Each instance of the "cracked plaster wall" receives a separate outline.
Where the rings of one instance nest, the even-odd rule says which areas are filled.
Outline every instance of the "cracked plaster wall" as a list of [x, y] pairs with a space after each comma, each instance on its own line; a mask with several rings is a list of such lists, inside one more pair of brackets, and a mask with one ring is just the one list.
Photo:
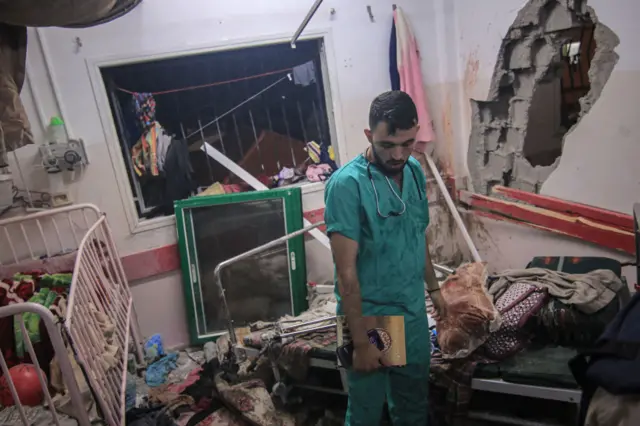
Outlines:
[[[489, 193], [491, 186], [498, 184], [538, 193], [543, 183], [560, 164], [560, 156], [549, 166], [532, 166], [523, 153], [527, 132], [533, 131], [528, 126], [534, 94], [549, 82], [557, 78], [562, 63], [561, 46], [569, 39], [565, 30], [580, 27], [584, 21], [595, 22], [594, 38], [596, 49], [589, 72], [592, 90], [580, 100], [581, 108], [580, 119], [587, 114], [599, 97], [618, 60], [618, 56], [614, 50], [620, 41], [613, 31], [598, 21], [594, 10], [586, 5], [586, 1], [570, 0], [530, 0], [519, 12], [501, 44], [487, 101], [471, 100], [471, 117], [472, 123], [468, 153], [468, 165], [474, 188], [479, 193]], [[528, 138], [527, 143], [545, 144], [549, 141], [532, 138]], [[536, 105], [536, 107], [554, 109], [557, 105]]]
[[[635, 0], [617, 0], [614, 8], [608, 0], [589, 0], [588, 5], [596, 11], [598, 22], [604, 23], [619, 37], [619, 44], [614, 51], [620, 56], [606, 84], [597, 89], [601, 94], [589, 111], [564, 138], [562, 157], [540, 188], [541, 194], [631, 214], [632, 203], [640, 200], [640, 169], [637, 165], [640, 154], [640, 110], [637, 103], [640, 98], [640, 52], [637, 48], [640, 32], [637, 19], [640, 14], [640, 3]], [[446, 40], [450, 56], [445, 57], [450, 77], [443, 79], [443, 99], [449, 96], [453, 99], [451, 106], [443, 109], [453, 111], [450, 116], [455, 138], [456, 172], [463, 176], [471, 176], [468, 158], [472, 125], [472, 113], [470, 99], [485, 100], [491, 99], [492, 79], [504, 39], [526, 2], [519, 0], [494, 0], [483, 2], [468, 0], [454, 0], [453, 12], [444, 16], [443, 25], [449, 32], [441, 40]], [[628, 256], [570, 238], [520, 225], [486, 219], [463, 213], [463, 217], [482, 257], [493, 271], [523, 267], [535, 256], [605, 256], [629, 261]], [[631, 284], [635, 282], [635, 267], [624, 267], [623, 272]], [[451, 71], [452, 55], [457, 61], [457, 73]]]
[[[619, 44], [614, 51], [620, 56], [606, 84], [598, 89], [601, 93], [597, 101], [591, 105], [591, 109], [564, 138], [562, 155], [556, 167], [540, 187], [540, 194], [547, 195], [631, 214], [632, 204], [640, 198], [640, 170], [636, 163], [640, 155], [640, 110], [637, 103], [640, 98], [640, 52], [637, 48], [637, 42], [640, 38], [640, 26], [636, 24], [640, 12], [640, 3], [635, 0], [617, 0], [613, 8], [608, 0], [589, 0], [588, 5], [597, 13], [597, 21], [605, 24], [619, 37]], [[491, 99], [492, 79], [504, 38], [523, 7], [523, 0], [492, 0], [488, 2], [476, 2], [472, 0], [454, 0], [453, 10], [443, 15], [442, 22], [446, 35], [437, 40], [446, 44], [444, 49], [451, 54], [443, 57], [447, 70], [442, 79], [442, 99], [452, 98], [451, 106], [442, 110], [449, 110], [454, 136], [456, 175], [471, 176], [468, 158], [472, 118], [470, 99], [483, 100]], [[437, 117], [441, 110], [437, 110], [432, 114]], [[457, 68], [453, 69], [453, 62], [457, 62]], [[430, 101], [435, 97], [430, 93]]]

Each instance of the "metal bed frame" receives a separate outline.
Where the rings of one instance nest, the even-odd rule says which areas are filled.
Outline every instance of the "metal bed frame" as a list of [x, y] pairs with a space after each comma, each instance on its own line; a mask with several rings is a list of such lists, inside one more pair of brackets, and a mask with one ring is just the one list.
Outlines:
[[[242, 343], [238, 342], [230, 312], [226, 303], [225, 290], [222, 284], [221, 277], [222, 270], [237, 262], [262, 252], [323, 225], [324, 221], [289, 234], [222, 262], [217, 266], [214, 272], [215, 280], [218, 290], [222, 296], [224, 313], [227, 321], [230, 339], [236, 358], [240, 361], [256, 357], [260, 354], [260, 350], [246, 347]], [[511, 383], [498, 379], [472, 379], [472, 389], [481, 391], [522, 396], [526, 397], [579, 404], [582, 392], [578, 390], [545, 387]], [[263, 340], [277, 340], [283, 343], [292, 340], [297, 336], [313, 332], [332, 329], [336, 327], [336, 316], [331, 316], [286, 326], [281, 326], [274, 332], [264, 334]], [[312, 357], [310, 361], [310, 366], [329, 370], [339, 370], [341, 377], [342, 389], [336, 389], [307, 385], [294, 385], [300, 388], [346, 395], [348, 391], [348, 384], [346, 378], [346, 371], [338, 365], [338, 361]], [[525, 426], [539, 426], [543, 424], [505, 416], [481, 412], [470, 412], [468, 417], [500, 423], [515, 424]], [[271, 393], [286, 402], [291, 386], [286, 385], [275, 362], [271, 362], [276, 383]], [[434, 269], [448, 275], [454, 272], [451, 268], [440, 265], [434, 264]]]
[[[38, 372], [38, 377], [45, 396], [44, 400], [52, 416], [52, 424], [60, 425], [60, 420], [47, 385], [47, 379], [42, 372], [24, 323], [23, 314], [30, 312], [40, 316], [45, 326], [53, 347], [72, 406], [75, 418], [81, 426], [88, 426], [97, 419], [90, 419], [69, 357], [74, 355], [99, 409], [99, 414], [107, 425], [116, 426], [124, 425], [125, 405], [125, 391], [129, 346], [132, 341], [139, 362], [143, 363], [142, 341], [127, 280], [104, 213], [92, 204], [79, 204], [0, 221], [0, 266], [9, 266], [75, 252], [72, 283], [69, 289], [64, 323], [60, 324], [48, 308], [34, 303], [17, 303], [0, 308], [0, 318], [11, 316], [19, 323], [27, 351]], [[98, 359], [104, 354], [107, 341], [100, 326], [96, 312], [110, 321], [115, 328], [108, 344], [117, 347], [116, 364], [107, 369]], [[22, 425], [30, 425], [23, 406], [17, 396], [15, 385], [8, 374], [8, 365], [0, 352], [0, 366], [16, 405]], [[70, 356], [66, 341], [74, 352]]]

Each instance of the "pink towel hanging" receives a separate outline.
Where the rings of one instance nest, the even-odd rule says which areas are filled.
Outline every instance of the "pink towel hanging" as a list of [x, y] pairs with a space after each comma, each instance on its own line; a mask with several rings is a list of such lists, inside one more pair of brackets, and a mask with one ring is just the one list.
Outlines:
[[426, 151], [427, 143], [435, 140], [434, 130], [428, 108], [424, 86], [422, 78], [419, 52], [416, 41], [411, 29], [410, 25], [400, 7], [396, 7], [394, 11], [394, 20], [396, 28], [397, 48], [397, 60], [398, 72], [400, 76], [400, 89], [411, 96], [417, 108], [420, 130], [416, 138], [417, 142], [414, 150], [423, 153]]

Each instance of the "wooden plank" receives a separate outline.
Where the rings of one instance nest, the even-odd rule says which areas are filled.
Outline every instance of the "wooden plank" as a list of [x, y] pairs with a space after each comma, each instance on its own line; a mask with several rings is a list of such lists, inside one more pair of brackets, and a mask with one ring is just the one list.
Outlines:
[[464, 202], [472, 208], [474, 214], [498, 220], [505, 220], [573, 237], [609, 248], [635, 255], [635, 240], [634, 233], [627, 229], [614, 226], [571, 214], [562, 213], [541, 208], [502, 200], [477, 194], [464, 193]]
[[586, 218], [631, 230], [633, 230], [633, 219], [631, 215], [604, 209], [584, 204], [567, 201], [553, 197], [545, 196], [502, 186], [494, 186], [492, 192], [517, 200], [526, 202], [531, 205], [559, 212], [573, 214]]

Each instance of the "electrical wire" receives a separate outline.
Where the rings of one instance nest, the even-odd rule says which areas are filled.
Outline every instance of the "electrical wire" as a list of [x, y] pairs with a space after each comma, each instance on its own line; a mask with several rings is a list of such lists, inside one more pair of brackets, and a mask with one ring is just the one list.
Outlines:
[[287, 75], [283, 77], [261, 90], [225, 112], [211, 121], [202, 126], [197, 130], [186, 136], [188, 138], [192, 137], [211, 125], [217, 123], [221, 119], [239, 108], [262, 94], [283, 81], [287, 79], [291, 79], [291, 75], [287, 73]]
[[[171, 89], [163, 91], [153, 92], [144, 92], [155, 96], [174, 93], [211, 87], [232, 83], [244, 81], [252, 79], [264, 77], [272, 75], [280, 74], [292, 71], [294, 68], [285, 68], [287, 69], [282, 69], [255, 75], [249, 76], [223, 81], [194, 86], [190, 86], [182, 88]], [[122, 88], [117, 88], [119, 91], [130, 94], [134, 94], [139, 92], [132, 91]]]
[[[13, 199], [13, 203], [0, 211], [0, 217], [1, 217], [8, 213], [12, 209], [21, 207], [26, 208], [35, 208], [39, 209], [52, 208], [51, 195], [49, 192], [42, 191], [24, 190], [20, 189], [14, 185], [12, 187]], [[23, 194], [31, 194], [31, 199], [30, 199]], [[32, 196], [37, 194], [40, 198], [36, 198]]]

